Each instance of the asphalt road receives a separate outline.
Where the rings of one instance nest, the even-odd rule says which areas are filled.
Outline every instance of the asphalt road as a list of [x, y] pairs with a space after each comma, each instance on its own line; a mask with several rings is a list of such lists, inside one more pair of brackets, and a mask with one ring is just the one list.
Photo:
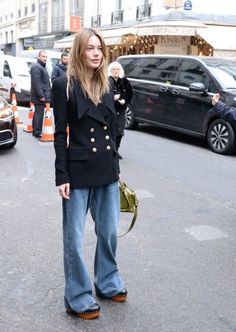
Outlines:
[[[118, 257], [119, 266], [129, 294], [128, 302], [118, 304], [103, 300], [98, 300], [102, 308], [102, 314], [99, 319], [92, 321], [85, 321], [65, 315], [63, 304], [63, 289], [64, 285], [62, 247], [61, 212], [61, 202], [54, 184], [54, 154], [52, 142], [40, 142], [24, 131], [19, 125], [19, 139], [15, 148], [11, 150], [0, 150], [0, 235], [1, 240], [0, 263], [0, 332], [22, 331], [31, 332], [71, 332], [75, 331], [150, 332], [236, 332], [236, 202], [235, 198], [236, 184], [236, 156], [223, 156], [215, 154], [207, 149], [204, 142], [178, 134], [144, 126], [136, 131], [126, 131], [120, 151], [124, 158], [121, 162], [121, 177], [137, 192], [139, 199], [139, 210], [138, 219], [133, 230], [123, 238], [119, 238]], [[89, 217], [86, 225], [85, 254], [92, 279], [95, 238], [92, 221]], [[128, 226], [127, 215], [121, 215], [120, 232]], [[27, 110], [19, 109], [19, 114], [25, 125], [27, 117]]]

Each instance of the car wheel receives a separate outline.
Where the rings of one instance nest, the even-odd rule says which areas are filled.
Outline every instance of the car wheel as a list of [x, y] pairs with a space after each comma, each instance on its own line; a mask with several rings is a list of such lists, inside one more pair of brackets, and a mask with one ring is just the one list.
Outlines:
[[134, 112], [132, 106], [129, 104], [128, 104], [125, 111], [125, 128], [128, 129], [134, 129], [136, 128], [138, 124], [136, 120], [135, 121]]
[[208, 144], [211, 150], [217, 153], [222, 154], [227, 154], [232, 153], [235, 147], [235, 134], [233, 129], [231, 125], [226, 121], [222, 119], [215, 119], [210, 125], [208, 129], [207, 136], [207, 138]]

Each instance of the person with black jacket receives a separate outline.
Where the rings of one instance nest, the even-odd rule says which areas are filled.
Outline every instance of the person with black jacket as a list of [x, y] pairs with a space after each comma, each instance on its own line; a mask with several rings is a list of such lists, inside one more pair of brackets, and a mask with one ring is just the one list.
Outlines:
[[[114, 94], [114, 102], [117, 116], [116, 125], [116, 144], [117, 150], [120, 148], [121, 140], [124, 135], [125, 123], [125, 112], [128, 104], [132, 98], [133, 94], [132, 86], [128, 80], [124, 75], [124, 70], [120, 63], [115, 61], [115, 62], [110, 63], [108, 67], [108, 71], [109, 81]], [[122, 159], [122, 156], [118, 153], [119, 159]]]
[[56, 184], [63, 203], [63, 233], [64, 255], [65, 290], [64, 296], [66, 312], [77, 316], [83, 319], [92, 319], [100, 316], [100, 307], [93, 295], [93, 287], [84, 256], [84, 242], [86, 217], [89, 209], [93, 218], [97, 242], [95, 251], [94, 268], [94, 286], [97, 297], [110, 300], [114, 302], [124, 302], [127, 297], [127, 292], [116, 262], [117, 236], [117, 227], [119, 222], [120, 210], [119, 176], [120, 170], [115, 141], [115, 123], [116, 113], [107, 73], [107, 54], [104, 40], [99, 32], [91, 28], [85, 28], [78, 31], [75, 37], [71, 52], [66, 76], [62, 76], [54, 80], [52, 84], [53, 107], [55, 123], [54, 145], [56, 157], [55, 163], [56, 175]]
[[31, 88], [30, 99], [32, 103], [34, 103], [35, 110], [32, 123], [33, 129], [33, 134], [36, 138], [40, 138], [42, 133], [42, 129], [44, 113], [45, 104], [51, 102], [51, 85], [49, 75], [46, 68], [47, 59], [47, 55], [46, 51], [42, 50], [38, 53], [37, 63], [32, 64], [30, 71], [31, 77]]
[[227, 105], [221, 101], [220, 100], [220, 95], [221, 94], [217, 93], [212, 97], [212, 105], [214, 106], [213, 110], [222, 118], [229, 121], [236, 121], [236, 107], [231, 106]]
[[68, 54], [63, 52], [61, 55], [61, 59], [54, 67], [51, 76], [51, 81], [58, 77], [63, 76], [66, 74], [68, 64], [69, 56]]

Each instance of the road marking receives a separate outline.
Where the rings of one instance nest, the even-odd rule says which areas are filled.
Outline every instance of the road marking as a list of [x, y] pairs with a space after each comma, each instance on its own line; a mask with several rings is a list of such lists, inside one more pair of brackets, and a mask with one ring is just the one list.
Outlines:
[[26, 125], [18, 123], [17, 126], [17, 127], [21, 128], [26, 129]]
[[217, 228], [207, 225], [200, 225], [198, 226], [193, 226], [185, 229], [185, 232], [193, 236], [196, 240], [201, 241], [215, 240], [216, 239], [227, 238], [228, 236], [228, 234], [224, 232]]
[[24, 160], [24, 161], [26, 165], [26, 172], [25, 176], [21, 179], [21, 181], [25, 181], [31, 179], [34, 174], [34, 170], [32, 161], [30, 160]]
[[138, 199], [149, 198], [151, 198], [155, 196], [150, 192], [145, 190], [139, 189], [135, 190], [135, 191], [137, 195]]

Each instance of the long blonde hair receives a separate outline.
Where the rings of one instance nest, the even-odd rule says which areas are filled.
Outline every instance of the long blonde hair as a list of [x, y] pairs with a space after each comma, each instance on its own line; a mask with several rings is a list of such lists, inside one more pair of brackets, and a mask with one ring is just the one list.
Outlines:
[[[79, 30], [75, 36], [72, 48], [70, 54], [68, 67], [67, 72], [68, 83], [67, 84], [67, 96], [69, 99], [69, 93], [73, 86], [73, 79], [76, 79], [80, 81], [81, 87], [85, 95], [89, 98], [96, 104], [100, 102], [103, 95], [109, 91], [109, 86], [107, 72], [107, 55], [105, 43], [102, 37], [99, 32], [93, 29], [89, 28], [85, 28], [80, 30]], [[91, 86], [88, 86], [86, 78], [88, 71], [85, 60], [85, 53], [88, 41], [91, 36], [97, 36], [101, 42], [101, 46], [103, 57], [100, 66], [95, 70], [93, 75], [92, 80]]]

